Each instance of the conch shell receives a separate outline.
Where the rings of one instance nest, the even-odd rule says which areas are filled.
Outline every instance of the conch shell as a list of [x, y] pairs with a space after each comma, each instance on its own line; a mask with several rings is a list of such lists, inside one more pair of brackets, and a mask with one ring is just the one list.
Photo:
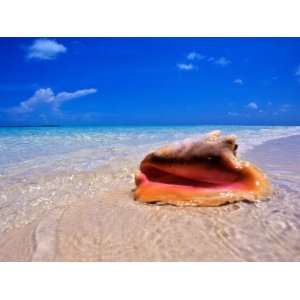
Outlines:
[[245, 200], [253, 202], [264, 199], [270, 195], [271, 191], [271, 186], [265, 174], [253, 164], [249, 162], [240, 160], [236, 156], [237, 147], [235, 135], [229, 135], [221, 138], [221, 131], [212, 131], [202, 138], [194, 140], [185, 140], [168, 145], [148, 154], [140, 164], [140, 170], [136, 173], [135, 178], [136, 188], [134, 192], [134, 198], [140, 202], [151, 203], [171, 204], [181, 206], [185, 205], [194, 206], [217, 206], [229, 203]]

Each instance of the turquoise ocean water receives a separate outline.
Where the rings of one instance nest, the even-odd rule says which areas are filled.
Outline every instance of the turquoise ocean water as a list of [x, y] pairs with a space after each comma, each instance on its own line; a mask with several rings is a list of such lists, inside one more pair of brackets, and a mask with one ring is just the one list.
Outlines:
[[226, 134], [232, 133], [237, 135], [240, 148], [242, 152], [262, 143], [269, 140], [293, 135], [300, 134], [300, 127], [294, 126], [196, 126], [190, 126], [184, 127], [176, 126], [174, 127], [50, 127], [0, 128], [0, 175], [4, 176], [11, 169], [16, 171], [18, 167], [23, 168], [30, 168], [43, 167], [51, 170], [55, 168], [62, 170], [72, 168], [81, 170], [96, 167], [114, 158], [131, 155], [133, 153], [143, 153], [153, 148], [172, 141], [190, 137], [194, 137], [215, 129], [219, 129]]

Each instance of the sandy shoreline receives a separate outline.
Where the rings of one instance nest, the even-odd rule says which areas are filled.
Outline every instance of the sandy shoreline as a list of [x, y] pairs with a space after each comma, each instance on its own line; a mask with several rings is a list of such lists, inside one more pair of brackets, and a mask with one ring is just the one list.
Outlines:
[[[260, 165], [268, 174], [274, 186], [274, 194], [271, 199], [257, 204], [241, 203], [214, 208], [182, 208], [167, 206], [145, 205], [133, 201], [130, 190], [133, 186], [131, 176], [124, 178], [121, 184], [116, 184], [113, 189], [100, 191], [96, 190], [92, 197], [78, 196], [75, 202], [61, 205], [44, 213], [34, 221], [22, 227], [9, 230], [3, 233], [0, 238], [0, 261], [7, 261], [202, 261], [300, 261], [300, 206], [298, 186], [300, 170], [300, 136], [293, 136], [267, 142], [249, 151], [242, 156]], [[97, 174], [93, 176], [95, 187], [103, 184]], [[107, 180], [114, 181], [114, 174]], [[134, 165], [127, 172], [133, 171]]]

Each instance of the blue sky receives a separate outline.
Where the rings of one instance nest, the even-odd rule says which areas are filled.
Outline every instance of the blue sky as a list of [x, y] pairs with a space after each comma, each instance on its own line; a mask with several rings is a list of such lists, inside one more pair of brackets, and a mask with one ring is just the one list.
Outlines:
[[49, 124], [72, 125], [165, 125], [174, 124], [181, 125], [204, 124], [287, 125], [300, 124], [300, 38], [294, 38], [12, 38], [0, 38], [0, 125], [24, 125]]

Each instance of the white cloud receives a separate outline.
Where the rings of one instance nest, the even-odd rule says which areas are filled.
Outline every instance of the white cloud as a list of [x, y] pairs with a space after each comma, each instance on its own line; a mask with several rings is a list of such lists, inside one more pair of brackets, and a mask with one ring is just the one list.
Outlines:
[[236, 78], [238, 79], [233, 80], [233, 84], [234, 83], [238, 85], [243, 85], [244, 83], [242, 79]]
[[196, 69], [196, 66], [195, 65], [190, 63], [188, 64], [183, 63], [179, 63], [178, 65], [177, 63], [177, 66], [180, 70], [189, 71]]
[[254, 102], [249, 102], [246, 107], [252, 109], [257, 110], [258, 109], [258, 105]]
[[51, 88], [44, 89], [40, 89], [35, 92], [33, 96], [26, 100], [21, 102], [18, 106], [12, 108], [8, 111], [19, 114], [29, 113], [35, 111], [38, 106], [42, 105], [46, 105], [50, 107], [54, 111], [59, 111], [60, 107], [64, 102], [72, 100], [76, 98], [83, 97], [97, 92], [95, 88], [79, 90], [74, 92], [61, 92], [55, 95]]
[[55, 59], [58, 55], [66, 52], [67, 48], [63, 45], [59, 43], [55, 40], [44, 38], [46, 39], [36, 39], [33, 43], [32, 45], [27, 48], [27, 59], [46, 60], [51, 60]]
[[[180, 70], [189, 71], [198, 69], [198, 65], [197, 62], [201, 61], [199, 60], [204, 60], [205, 62], [218, 65], [222, 67], [224, 67], [232, 63], [231, 62], [231, 61], [223, 56], [216, 59], [215, 57], [207, 57], [197, 52], [194, 51], [187, 54], [186, 59], [191, 62], [185, 63], [178, 63], [177, 66]], [[243, 85], [243, 81], [240, 79], [235, 79], [238, 81], [233, 81], [237, 84]]]
[[231, 61], [228, 59], [224, 57], [221, 57], [217, 59], [214, 61], [214, 63], [223, 67], [227, 66], [227, 65], [231, 64]]
[[189, 54], [188, 52], [187, 59], [190, 60], [201, 60], [205, 58], [205, 56], [199, 53], [195, 52], [190, 52]]

